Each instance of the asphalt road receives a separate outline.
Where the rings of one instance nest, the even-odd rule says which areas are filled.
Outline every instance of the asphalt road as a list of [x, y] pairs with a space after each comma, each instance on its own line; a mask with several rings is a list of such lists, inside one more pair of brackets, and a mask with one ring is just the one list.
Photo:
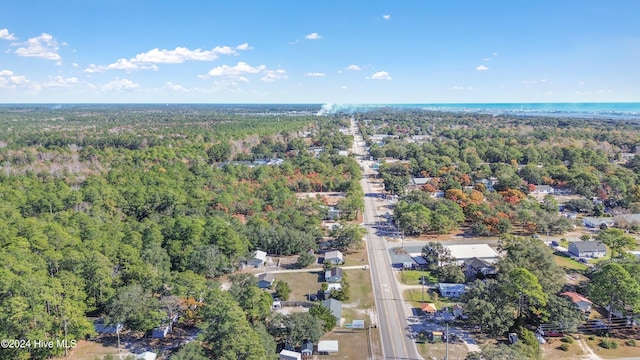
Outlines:
[[[371, 226], [379, 220], [376, 208], [375, 197], [371, 196], [365, 196], [364, 224], [367, 229], [366, 241], [377, 315], [377, 326], [380, 330], [383, 354], [383, 359], [414, 359], [418, 360], [422, 358], [419, 354], [413, 340], [409, 338], [409, 325], [407, 319], [410, 315], [410, 308], [405, 305], [402, 295], [397, 285], [395, 274], [391, 264], [384, 238], [376, 234], [376, 229]], [[361, 185], [366, 195], [375, 193], [365, 176], [372, 173], [369, 161], [358, 160], [360, 164], [364, 169], [365, 178], [361, 179]], [[352, 119], [352, 132], [354, 136], [354, 152], [358, 155], [365, 155], [363, 138], [358, 134]]]

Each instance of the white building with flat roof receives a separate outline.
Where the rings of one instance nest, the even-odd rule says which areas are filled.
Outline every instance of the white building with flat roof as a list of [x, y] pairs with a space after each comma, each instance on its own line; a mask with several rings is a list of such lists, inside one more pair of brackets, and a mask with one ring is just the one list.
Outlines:
[[465, 261], [474, 257], [488, 262], [493, 263], [497, 262], [499, 255], [493, 248], [486, 244], [466, 244], [462, 245], [448, 245], [444, 247], [449, 249], [452, 257], [456, 259], [459, 265], [462, 265]]

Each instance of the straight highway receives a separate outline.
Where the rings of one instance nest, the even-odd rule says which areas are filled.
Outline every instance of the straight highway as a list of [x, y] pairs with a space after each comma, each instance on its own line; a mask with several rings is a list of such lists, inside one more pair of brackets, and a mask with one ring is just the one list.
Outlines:
[[359, 158], [359, 163], [363, 169], [364, 177], [360, 182], [365, 194], [364, 224], [367, 229], [366, 240], [377, 316], [377, 326], [380, 331], [384, 359], [393, 359], [418, 360], [422, 359], [417, 350], [415, 343], [408, 335], [408, 324], [407, 320], [411, 310], [405, 303], [396, 282], [395, 272], [392, 267], [387, 250], [384, 237], [378, 236], [374, 226], [378, 220], [377, 210], [375, 200], [377, 195], [368, 180], [368, 176], [374, 174], [366, 158], [365, 146], [363, 139], [359, 133], [354, 120], [351, 119], [351, 131], [354, 137], [353, 153]]

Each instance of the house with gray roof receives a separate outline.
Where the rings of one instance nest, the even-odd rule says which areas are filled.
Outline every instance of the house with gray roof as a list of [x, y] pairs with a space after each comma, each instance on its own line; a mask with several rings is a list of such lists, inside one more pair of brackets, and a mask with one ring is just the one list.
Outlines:
[[336, 317], [336, 326], [340, 326], [342, 307], [342, 302], [338, 300], [331, 298], [330, 299], [322, 301], [321, 304], [323, 307], [328, 308], [333, 316]]
[[272, 286], [275, 280], [273, 274], [269, 273], [264, 273], [257, 276], [258, 280], [258, 287], [262, 289], [264, 289], [268, 288]]
[[325, 280], [326, 282], [337, 283], [341, 282], [343, 277], [343, 272], [342, 268], [336, 267], [332, 268], [325, 271]]
[[600, 258], [606, 256], [606, 246], [602, 242], [596, 241], [576, 241], [569, 244], [568, 250], [570, 255], [575, 256], [581, 258]]

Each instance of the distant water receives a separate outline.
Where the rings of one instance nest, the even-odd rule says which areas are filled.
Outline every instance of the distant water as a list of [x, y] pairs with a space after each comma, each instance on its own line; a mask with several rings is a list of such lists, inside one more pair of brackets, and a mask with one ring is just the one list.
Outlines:
[[635, 119], [640, 120], [640, 103], [635, 102], [631, 103], [492, 103], [426, 104], [323, 104], [320, 113], [351, 112], [360, 112], [383, 108], [400, 109], [418, 109], [434, 111], [465, 113], [476, 113], [498, 115], [541, 116], [587, 118]]

